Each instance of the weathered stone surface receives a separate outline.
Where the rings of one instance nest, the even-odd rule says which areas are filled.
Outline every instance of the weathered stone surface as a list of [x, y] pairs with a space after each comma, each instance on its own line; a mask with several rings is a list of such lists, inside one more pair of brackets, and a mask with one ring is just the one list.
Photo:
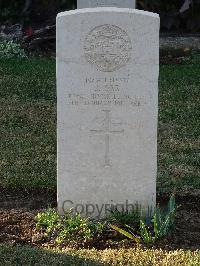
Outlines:
[[82, 8], [86, 8], [103, 7], [112, 7], [129, 8], [135, 8], [135, 0], [77, 0], [77, 7], [78, 9]]
[[132, 9], [108, 8], [93, 8], [60, 13], [57, 18], [57, 82], [58, 112], [58, 208], [61, 213], [65, 210], [73, 207], [76, 211], [80, 211], [87, 215], [94, 216], [99, 215], [104, 216], [108, 209], [117, 204], [123, 204], [125, 209], [127, 204], [140, 204], [144, 207], [154, 206], [156, 201], [157, 147], [158, 84], [159, 62], [159, 18], [156, 14]]

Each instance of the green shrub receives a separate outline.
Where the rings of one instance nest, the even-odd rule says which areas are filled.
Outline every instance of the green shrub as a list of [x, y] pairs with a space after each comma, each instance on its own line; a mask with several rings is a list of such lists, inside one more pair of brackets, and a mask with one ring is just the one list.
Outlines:
[[27, 56], [23, 48], [21, 48], [20, 44], [13, 42], [15, 41], [10, 41], [2, 40], [4, 41], [0, 41], [0, 58], [26, 58]]
[[61, 221], [59, 216], [56, 211], [52, 209], [48, 209], [47, 211], [39, 213], [38, 214], [36, 217], [36, 222], [37, 220], [36, 227], [36, 228], [40, 229], [44, 229], [46, 234], [49, 235], [56, 229], [58, 229], [60, 226]]
[[79, 242], [80, 241], [84, 241], [84, 242], [95, 237], [101, 233], [103, 229], [103, 225], [99, 223], [95, 223], [86, 218], [81, 217], [81, 215], [77, 214], [73, 216], [69, 214], [67, 214], [63, 219], [61, 229], [59, 230], [56, 242], [60, 244], [65, 242], [66, 240], [69, 241], [71, 240]]
[[49, 209], [47, 211], [39, 213], [36, 217], [36, 228], [43, 231], [47, 236], [54, 237], [56, 243], [61, 244], [69, 241], [73, 241], [77, 242], [81, 241], [85, 242], [89, 240], [99, 236], [103, 232], [104, 228], [104, 224], [99, 222], [95, 222], [87, 218], [84, 218], [79, 214], [72, 215], [71, 213], [68, 213], [63, 216], [59, 216], [55, 210]]

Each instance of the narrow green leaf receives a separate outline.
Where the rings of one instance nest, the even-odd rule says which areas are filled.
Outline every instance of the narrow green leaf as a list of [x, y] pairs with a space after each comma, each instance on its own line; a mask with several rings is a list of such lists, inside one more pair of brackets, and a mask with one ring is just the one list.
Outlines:
[[111, 228], [127, 237], [130, 239], [134, 240], [136, 243], [140, 243], [140, 241], [141, 241], [139, 237], [135, 236], [132, 234], [114, 225], [110, 225]]
[[149, 232], [145, 224], [141, 219], [140, 221], [140, 228], [141, 234], [145, 243], [148, 244], [149, 244], [154, 242], [154, 239], [151, 235], [150, 230]]

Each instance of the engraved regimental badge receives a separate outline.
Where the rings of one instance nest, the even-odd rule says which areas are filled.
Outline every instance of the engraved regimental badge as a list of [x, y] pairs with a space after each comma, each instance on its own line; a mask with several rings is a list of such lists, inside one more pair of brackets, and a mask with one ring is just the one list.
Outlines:
[[130, 60], [131, 56], [132, 47], [131, 40], [126, 31], [117, 26], [113, 25], [106, 24], [102, 25], [96, 27], [89, 32], [85, 39], [84, 48], [85, 57], [87, 61], [91, 64], [96, 66], [98, 70], [105, 72], [112, 72], [117, 70], [126, 65], [126, 63]]

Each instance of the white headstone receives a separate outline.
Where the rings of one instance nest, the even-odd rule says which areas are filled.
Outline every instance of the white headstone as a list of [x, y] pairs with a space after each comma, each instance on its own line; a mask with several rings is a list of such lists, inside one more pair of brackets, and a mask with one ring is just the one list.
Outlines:
[[57, 18], [57, 103], [58, 115], [57, 119], [58, 135], [58, 209], [61, 214], [69, 208], [90, 216], [104, 216], [113, 205], [126, 209], [128, 204], [139, 204], [143, 207], [155, 206], [156, 198], [157, 150], [158, 81], [159, 67], [159, 15], [152, 13], [131, 9], [109, 8], [84, 9], [60, 13]]
[[77, 0], [77, 9], [86, 8], [103, 7], [113, 7], [130, 8], [135, 8], [135, 0]]

